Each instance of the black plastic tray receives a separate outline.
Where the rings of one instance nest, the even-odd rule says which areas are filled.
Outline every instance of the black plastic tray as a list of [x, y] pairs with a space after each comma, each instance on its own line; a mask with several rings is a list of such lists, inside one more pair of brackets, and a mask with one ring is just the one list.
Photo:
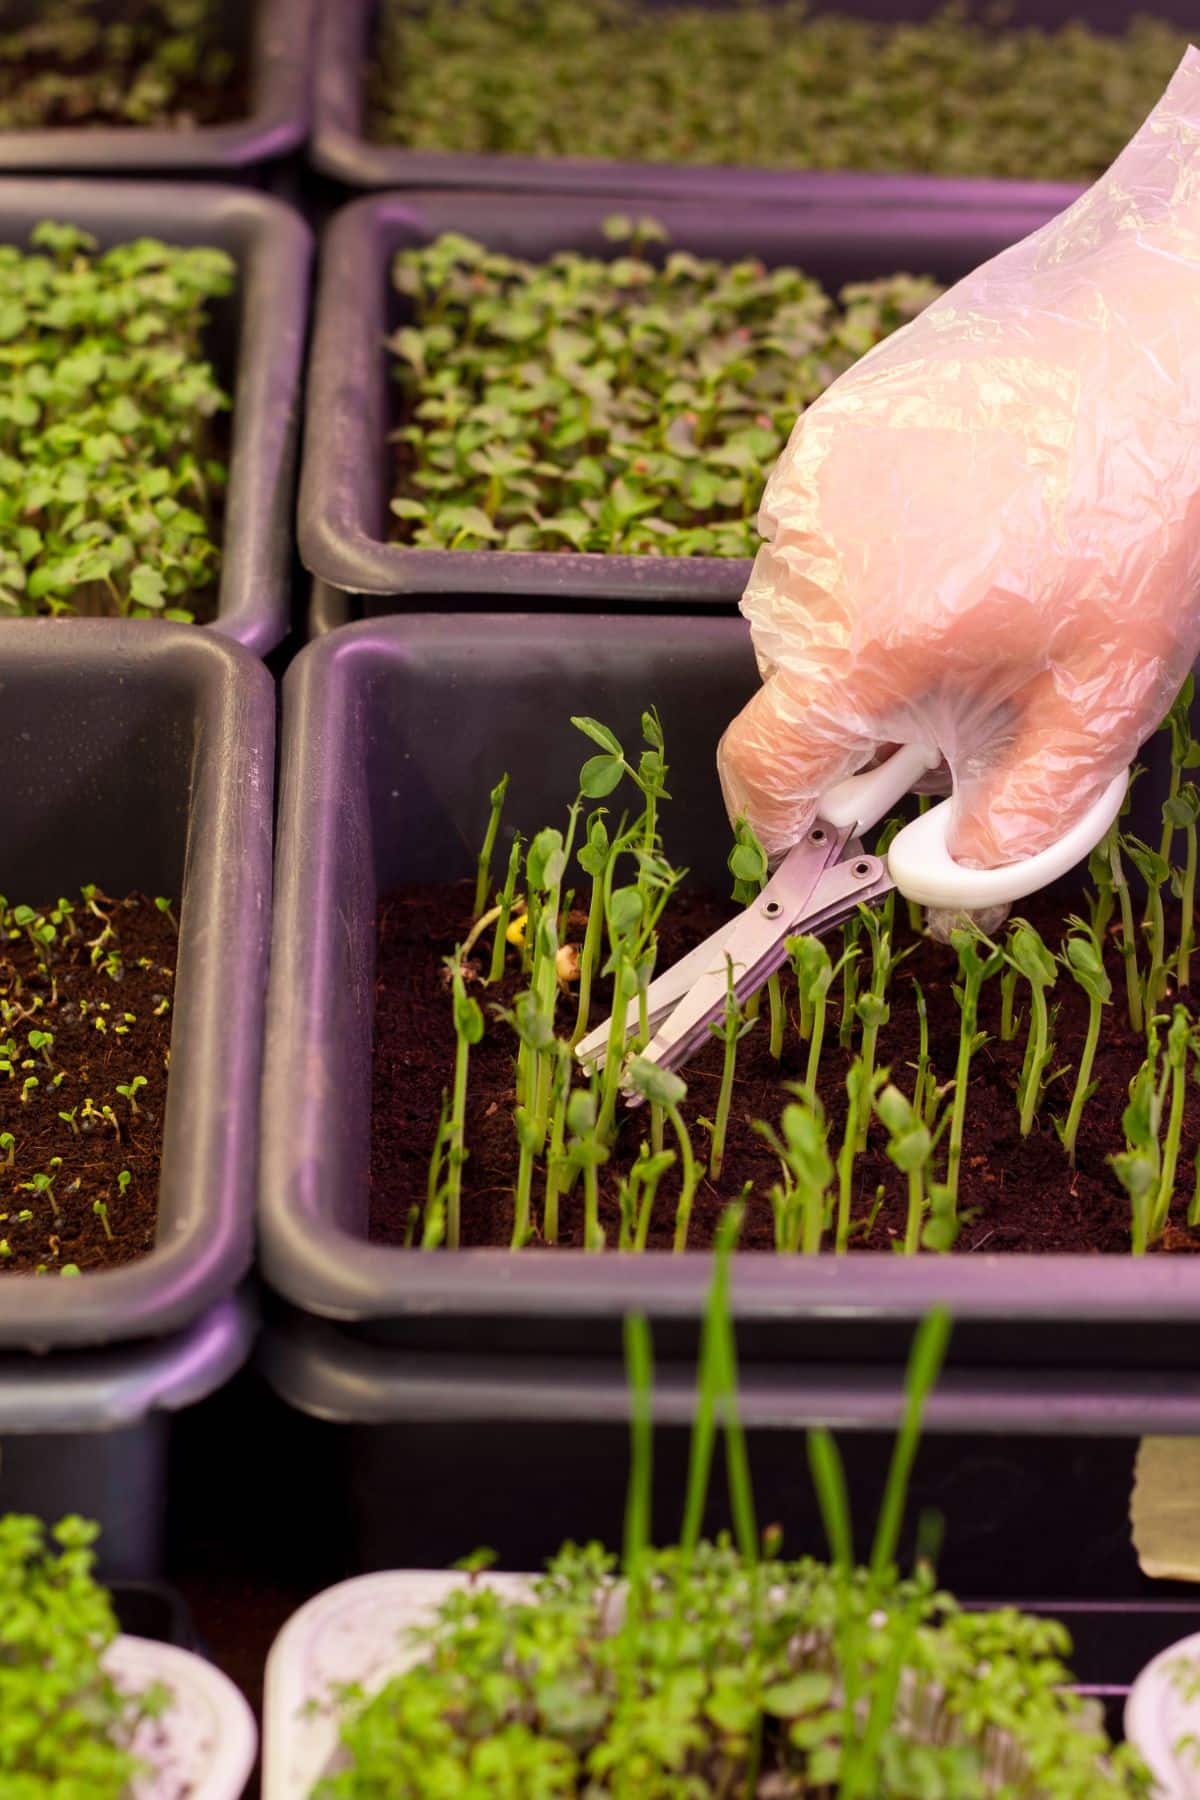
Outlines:
[[[310, 155], [317, 168], [347, 188], [468, 188], [567, 194], [622, 194], [636, 199], [687, 198], [730, 204], [767, 199], [777, 203], [815, 199], [884, 206], [917, 203], [984, 208], [1041, 202], [1056, 211], [1082, 191], [1078, 184], [859, 172], [831, 172], [794, 169], [460, 153], [396, 147], [370, 140], [365, 133], [365, 78], [370, 56], [378, 0], [338, 0], [322, 9], [314, 71], [314, 117]], [[1006, 22], [1054, 27], [1081, 18], [1100, 30], [1120, 31], [1137, 12], [1148, 11], [1193, 28], [1196, 14], [1186, 0], [1161, 0], [1150, 7], [1133, 0], [1018, 0], [1006, 10]], [[940, 0], [820, 0], [813, 10], [838, 11], [888, 20], [925, 18], [938, 9]]]
[[266, 669], [250, 653], [211, 634], [170, 623], [31, 621], [0, 622], [0, 890], [16, 901], [68, 893], [89, 880], [118, 895], [134, 890], [181, 897], [179, 953], [160, 1182], [158, 1240], [152, 1254], [126, 1266], [63, 1281], [13, 1274], [0, 1275], [0, 1350], [47, 1350], [162, 1334], [178, 1329], [232, 1290], [251, 1263], [262, 1019], [271, 888], [271, 838], [275, 695]]
[[185, 1329], [149, 1343], [59, 1353], [38, 1359], [21, 1353], [0, 1353], [0, 1510], [35, 1513], [51, 1523], [74, 1512], [101, 1525], [99, 1572], [108, 1579], [150, 1580], [162, 1575], [166, 1538], [171, 1415], [198, 1402], [229, 1381], [250, 1355], [257, 1326], [256, 1308], [247, 1294], [222, 1299]]
[[[232, 394], [231, 437], [218, 614], [209, 629], [264, 655], [281, 640], [289, 626], [292, 570], [293, 481], [309, 292], [311, 233], [297, 214], [278, 200], [246, 189], [204, 184], [23, 179], [0, 179], [0, 243], [25, 243], [33, 226], [45, 218], [68, 221], [90, 231], [104, 247], [146, 234], [174, 243], [216, 245], [231, 253], [239, 268], [235, 294], [213, 308], [212, 353], [221, 379]], [[58, 627], [69, 635], [76, 621], [63, 620]]]
[[[437, 596], [440, 604], [517, 603], [653, 606], [672, 603], [698, 609], [735, 606], [751, 565], [745, 559], [411, 549], [385, 542], [389, 477], [387, 439], [397, 390], [384, 340], [404, 314], [389, 277], [393, 254], [449, 231], [463, 232], [499, 250], [537, 260], [565, 248], [609, 256], [602, 222], [624, 206], [619, 198], [477, 194], [382, 195], [354, 202], [338, 214], [324, 239], [308, 391], [299, 514], [300, 554], [308, 570], [332, 587], [354, 594], [391, 597], [392, 603], [363, 602], [365, 611], [395, 611], [395, 597]], [[831, 287], [902, 271], [955, 280], [1046, 221], [1056, 205], [1028, 201], [985, 213], [972, 206], [938, 208], [912, 203], [882, 213], [847, 204], [720, 206], [694, 199], [665, 202], [654, 209], [676, 245], [713, 258], [760, 257], [770, 265], [793, 262]], [[354, 605], [327, 595], [319, 629], [346, 621]]]
[[[661, 1325], [655, 1341], [665, 1354], [690, 1347], [712, 1269], [705, 1253], [595, 1256], [567, 1250], [407, 1252], [366, 1241], [376, 896], [401, 881], [451, 879], [470, 873], [486, 820], [488, 791], [503, 769], [512, 773], [506, 828], [529, 832], [566, 810], [581, 755], [568, 715], [589, 712], [635, 742], [642, 708], [654, 701], [664, 716], [673, 798], [665, 824], [669, 850], [702, 887], [724, 888], [728, 835], [713, 762], [720, 732], [758, 683], [746, 625], [740, 620], [712, 617], [415, 614], [350, 626], [305, 648], [285, 680], [276, 902], [266, 1057], [260, 1216], [262, 1261], [267, 1280], [295, 1306], [407, 1346], [487, 1354], [619, 1355], [621, 1314], [643, 1308]], [[734, 1296], [743, 1356], [765, 1362], [899, 1362], [915, 1322], [937, 1301], [956, 1314], [955, 1363], [1180, 1367], [1186, 1374], [1161, 1400], [1182, 1405], [1200, 1376], [1200, 1267], [1193, 1258], [1033, 1255], [785, 1257], [746, 1254], [735, 1261]], [[1138, 805], [1152, 807], [1151, 777], [1139, 784]]]
[[[140, 126], [33, 130], [0, 132], [0, 173], [23, 173], [231, 175], [277, 160], [302, 144], [308, 132], [315, 0], [225, 0], [226, 27], [231, 43], [245, 45], [250, 75], [249, 111], [244, 118], [182, 130]], [[48, 0], [26, 0], [25, 13], [40, 11]]]

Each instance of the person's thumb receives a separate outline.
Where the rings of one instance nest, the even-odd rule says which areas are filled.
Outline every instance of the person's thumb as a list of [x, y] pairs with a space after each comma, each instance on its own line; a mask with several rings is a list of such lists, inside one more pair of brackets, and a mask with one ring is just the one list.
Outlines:
[[796, 844], [812, 822], [819, 799], [831, 786], [861, 769], [876, 749], [875, 737], [853, 721], [843, 682], [836, 714], [813, 697], [810, 684], [791, 681], [785, 672], [775, 671], [727, 728], [718, 749], [718, 770], [729, 819], [745, 818], [772, 861]]

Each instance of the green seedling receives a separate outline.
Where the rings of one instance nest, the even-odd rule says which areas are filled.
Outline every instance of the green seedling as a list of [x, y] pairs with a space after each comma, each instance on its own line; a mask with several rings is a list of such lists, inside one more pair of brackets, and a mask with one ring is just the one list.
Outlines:
[[110, 1242], [114, 1235], [110, 1224], [107, 1205], [104, 1200], [97, 1198], [93, 1203], [92, 1209], [94, 1214], [100, 1221], [106, 1237]]
[[127, 1169], [122, 1169], [117, 1176], [118, 1192], [121, 1197], [124, 1197], [132, 1183], [133, 1178], [131, 1172]]
[[[867, 906], [859, 909], [863, 928], [871, 942], [871, 971], [868, 989], [856, 1001], [855, 1012], [862, 1026], [861, 1049], [865, 1083], [870, 1086], [873, 1077], [879, 1029], [888, 1022], [890, 1015], [887, 993], [894, 964], [891, 941], [885, 918]], [[859, 1137], [855, 1149], [860, 1153], [866, 1148], [869, 1114], [860, 1116]]]
[[73, 1136], [80, 1136], [80, 1131], [78, 1120], [78, 1110], [78, 1106], [69, 1110], [60, 1110], [58, 1116], [60, 1120], [67, 1124]]
[[54, 1036], [52, 1032], [34, 1029], [28, 1033], [27, 1041], [30, 1049], [40, 1054], [46, 1066], [53, 1071], [54, 1067], [50, 1054], [54, 1044]]
[[661, 1179], [677, 1162], [675, 1150], [664, 1150], [655, 1154], [644, 1141], [639, 1147], [638, 1156], [627, 1176], [622, 1178], [619, 1189], [621, 1224], [619, 1248], [626, 1251], [643, 1252], [646, 1246], [658, 1186]]
[[956, 1215], [971, 1061], [987, 1036], [978, 1030], [978, 1008], [983, 982], [999, 972], [1005, 956], [978, 933], [970, 929], [958, 928], [951, 932], [951, 942], [958, 960], [960, 980], [953, 991], [960, 1010], [960, 1030], [952, 1097], [945, 1187], [949, 1197], [946, 1209], [952, 1218]]
[[1156, 851], [1138, 839], [1127, 836], [1122, 839], [1123, 848], [1145, 882], [1147, 893], [1146, 917], [1144, 922], [1148, 948], [1149, 966], [1143, 979], [1142, 996], [1144, 1016], [1148, 1017], [1155, 1009], [1165, 990], [1167, 975], [1163, 889], [1171, 877], [1169, 865]]
[[1152, 1240], [1152, 1227], [1157, 1197], [1161, 1187], [1162, 1165], [1160, 1142], [1165, 1085], [1170, 1073], [1159, 1079], [1160, 1046], [1156, 1031], [1152, 1031], [1148, 1043], [1148, 1053], [1131, 1085], [1130, 1098], [1121, 1120], [1127, 1148], [1108, 1159], [1129, 1198], [1131, 1213], [1131, 1248], [1134, 1255], [1145, 1254]]
[[571, 1093], [566, 1107], [566, 1124], [569, 1135], [566, 1152], [570, 1169], [582, 1172], [585, 1204], [584, 1246], [587, 1251], [602, 1251], [605, 1244], [605, 1234], [600, 1224], [599, 1209], [598, 1170], [608, 1160], [609, 1150], [599, 1131], [596, 1097], [590, 1090], [581, 1088]]
[[38, 1078], [34, 1076], [30, 1076], [23, 1081], [20, 1094], [20, 1101], [23, 1105], [29, 1103], [35, 1090], [40, 1086]]
[[1088, 1023], [1069, 1110], [1064, 1124], [1055, 1123], [1070, 1162], [1074, 1166], [1077, 1137], [1085, 1105], [1098, 1085], [1091, 1079], [1102, 1020], [1102, 1008], [1111, 1002], [1112, 986], [1104, 967], [1101, 944], [1092, 925], [1075, 916], [1069, 922], [1073, 929], [1067, 940], [1061, 960], [1087, 996], [1089, 1005]]
[[828, 995], [846, 957], [857, 956], [857, 948], [847, 949], [837, 965], [833, 964], [824, 943], [813, 935], [788, 937], [785, 946], [797, 986], [800, 1006], [802, 1035], [808, 1040], [808, 1058], [804, 1086], [810, 1093], [815, 1092], [824, 1040]]
[[839, 1043], [842, 1049], [849, 1051], [853, 1038], [854, 1024], [857, 1017], [857, 1004], [859, 984], [859, 941], [862, 932], [863, 918], [861, 908], [843, 927], [843, 953], [839, 961], [843, 977], [843, 985], [839, 1034]]
[[173, 904], [170, 897], [159, 896], [154, 899], [155, 908], [165, 916], [178, 934], [179, 930], [179, 922], [173, 908]]
[[767, 1122], [754, 1120], [754, 1130], [768, 1142], [780, 1160], [782, 1180], [772, 1187], [770, 1196], [774, 1216], [776, 1249], [782, 1252], [819, 1253], [831, 1206], [830, 1192], [835, 1170], [829, 1153], [827, 1127], [819, 1101], [801, 1092], [799, 1099], [783, 1107], [778, 1134]]
[[477, 1002], [467, 994], [458, 952], [447, 961], [451, 973], [452, 1011], [456, 1046], [452, 1097], [446, 1129], [446, 1193], [445, 1204], [446, 1238], [450, 1249], [459, 1247], [461, 1228], [461, 1192], [462, 1168], [467, 1156], [465, 1141], [465, 1123], [470, 1051], [482, 1038], [484, 1025], [483, 1014]]
[[1179, 945], [1175, 965], [1175, 975], [1178, 986], [1185, 990], [1190, 984], [1191, 959], [1195, 949], [1195, 925], [1197, 858], [1197, 823], [1200, 818], [1200, 791], [1194, 783], [1189, 782], [1180, 786], [1174, 796], [1164, 803], [1163, 813], [1172, 833], [1181, 829], [1185, 838], [1185, 858], [1183, 870], [1172, 876], [1172, 886], [1180, 902], [1181, 927]]
[[586, 843], [578, 854], [579, 864], [591, 880], [588, 920], [579, 962], [579, 979], [577, 1017], [571, 1040], [572, 1048], [586, 1035], [589, 1023], [592, 986], [602, 947], [605, 912], [605, 880], [611, 849], [604, 809], [596, 809], [588, 818]]
[[853, 1180], [858, 1144], [863, 1128], [863, 1117], [870, 1114], [878, 1092], [887, 1080], [887, 1072], [867, 1067], [861, 1056], [854, 1059], [846, 1074], [846, 1089], [849, 1101], [842, 1144], [838, 1159], [838, 1203], [835, 1247], [838, 1254], [844, 1253], [849, 1245]]
[[875, 1099], [875, 1109], [888, 1134], [887, 1156], [906, 1179], [908, 1198], [904, 1251], [907, 1255], [915, 1255], [920, 1247], [922, 1227], [929, 1202], [933, 1156], [939, 1132], [931, 1131], [920, 1113], [894, 1084], [887, 1083]]
[[485, 909], [491, 881], [491, 864], [505, 799], [510, 778], [506, 772], [491, 792], [489, 798], [489, 817], [478, 860], [472, 919], [477, 921]]
[[556, 1244], [558, 1237], [558, 1202], [563, 1177], [572, 1174], [566, 1154], [567, 1109], [571, 1091], [571, 1079], [574, 1061], [570, 1045], [556, 1038], [553, 1048], [554, 1055], [550, 1130], [546, 1156], [546, 1178], [543, 1217], [543, 1238], [548, 1245]]
[[1196, 1028], [1186, 1008], [1178, 1003], [1173, 1010], [1166, 1036], [1165, 1072], [1169, 1080], [1170, 1102], [1162, 1144], [1160, 1178], [1149, 1227], [1149, 1241], [1154, 1242], [1161, 1236], [1169, 1220], [1180, 1151], [1187, 1083], [1197, 1050]]
[[635, 1057], [629, 1063], [627, 1073], [630, 1084], [642, 1098], [661, 1107], [672, 1128], [679, 1150], [681, 1173], [681, 1186], [677, 1206], [673, 1248], [677, 1253], [685, 1249], [695, 1191], [705, 1170], [695, 1159], [690, 1138], [679, 1108], [687, 1093], [686, 1084], [679, 1076], [642, 1057]]
[[3, 1167], [10, 1170], [14, 1167], [16, 1142], [14, 1134], [7, 1130], [0, 1133], [0, 1152], [4, 1157]]
[[487, 979], [489, 984], [499, 981], [504, 973], [507, 941], [516, 899], [516, 887], [521, 865], [523, 841], [518, 832], [512, 842], [504, 885], [498, 897], [497, 912], [490, 965]]
[[[745, 819], [739, 817], [734, 826], [735, 842], [728, 859], [728, 867], [734, 878], [733, 899], [744, 907], [751, 905], [765, 886], [768, 876], [767, 857], [755, 834]], [[771, 975], [766, 984], [770, 1015], [769, 1053], [776, 1062], [782, 1054], [785, 1017], [778, 975]], [[756, 995], [752, 1000], [749, 1015], [752, 1021], [757, 1017], [758, 1000]]]
[[1015, 1003], [1020, 971], [1016, 963], [1006, 962], [1000, 974], [1001, 1013], [999, 1034], [1001, 1041], [1010, 1041], [1015, 1037], [1020, 1024], [1020, 1016], [1017, 1012]]
[[711, 1023], [709, 1030], [723, 1045], [722, 1071], [715, 1118], [712, 1123], [709, 1162], [709, 1174], [714, 1181], [719, 1179], [723, 1162], [737, 1056], [737, 1045], [754, 1027], [756, 1021], [748, 1015], [737, 997], [732, 962], [727, 958], [727, 989], [722, 1019]]
[[51, 1157], [47, 1172], [35, 1172], [29, 1180], [18, 1184], [21, 1190], [30, 1192], [48, 1201], [55, 1221], [61, 1216], [54, 1190], [54, 1184], [62, 1165], [62, 1157]]
[[140, 1110], [137, 1104], [137, 1094], [148, 1085], [147, 1077], [135, 1074], [127, 1084], [116, 1084], [116, 1093], [126, 1100], [130, 1109], [131, 1116], [136, 1116]]
[[1071, 918], [1072, 930], [1060, 960], [1087, 994], [1088, 1008], [1087, 1029], [1065, 1124], [1055, 1121], [1063, 1147], [1073, 1166], [1083, 1109], [1096, 1091], [1096, 1083], [1092, 1079], [1103, 1009], [1112, 999], [1112, 983], [1106, 973], [1101, 945], [1093, 927], [1079, 918]]
[[1132, 902], [1122, 858], [1123, 840], [1118, 823], [1113, 825], [1102, 842], [1107, 851], [1113, 890], [1116, 894], [1120, 915], [1120, 949], [1124, 965], [1127, 1009], [1131, 1028], [1138, 1033], [1143, 1032], [1145, 1017], [1141, 979], [1139, 968]]
[[1024, 920], [1016, 920], [1008, 936], [1003, 955], [1029, 985], [1031, 999], [1031, 1014], [1025, 1054], [1018, 1086], [1021, 1136], [1028, 1136], [1032, 1130], [1053, 1052], [1047, 997], [1057, 979], [1057, 965], [1054, 957], [1034, 928]]

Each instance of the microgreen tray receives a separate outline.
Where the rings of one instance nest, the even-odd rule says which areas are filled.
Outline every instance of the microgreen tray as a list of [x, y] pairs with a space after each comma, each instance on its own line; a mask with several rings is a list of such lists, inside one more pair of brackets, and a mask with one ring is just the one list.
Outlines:
[[[248, 64], [248, 101], [245, 115], [224, 122], [177, 129], [132, 125], [0, 131], [0, 173], [121, 174], [235, 175], [278, 160], [303, 142], [308, 130], [314, 0], [222, 0], [221, 36]], [[44, 0], [18, 0], [17, 6], [5, 6], [4, 29], [11, 30], [42, 12]], [[120, 14], [120, 6], [109, 6], [109, 16]]]
[[[310, 571], [335, 590], [365, 596], [363, 611], [391, 611], [422, 594], [465, 607], [499, 601], [514, 603], [732, 608], [742, 592], [750, 564], [745, 558], [409, 548], [387, 541], [389, 462], [388, 432], [396, 423], [399, 389], [384, 338], [404, 320], [404, 305], [389, 279], [394, 254], [449, 232], [462, 233], [497, 251], [536, 261], [567, 249], [611, 257], [615, 249], [602, 230], [607, 219], [642, 203], [619, 197], [470, 194], [393, 195], [363, 199], [344, 209], [331, 224], [324, 247], [310, 372], [299, 512], [300, 555]], [[1040, 225], [1056, 209], [1044, 203], [1019, 203], [995, 212], [908, 204], [884, 214], [848, 205], [740, 205], [726, 210], [694, 199], [656, 204], [653, 211], [675, 248], [718, 260], [758, 257], [769, 266], [796, 265], [831, 289], [900, 272], [952, 281]], [[355, 605], [323, 591], [315, 599], [311, 624], [320, 631], [355, 615]]]
[[[307, 313], [311, 236], [301, 218], [280, 201], [248, 190], [206, 184], [49, 181], [34, 179], [0, 179], [0, 242], [26, 248], [32, 228], [45, 219], [74, 225], [93, 235], [104, 248], [148, 235], [174, 244], [216, 246], [231, 254], [238, 268], [233, 294], [213, 303], [210, 352], [219, 382], [232, 397], [218, 612], [208, 629], [266, 655], [288, 631], [292, 564], [292, 486]], [[61, 621], [61, 645], [69, 643], [76, 621]]]
[[[468, 188], [565, 194], [624, 195], [642, 205], [650, 199], [690, 198], [734, 204], [766, 199], [778, 204], [810, 199], [891, 207], [919, 202], [940, 206], [1005, 207], [1038, 202], [1056, 211], [1080, 192], [1077, 183], [945, 177], [934, 175], [820, 171], [728, 165], [617, 161], [586, 157], [469, 153], [398, 147], [368, 137], [366, 79], [373, 46], [378, 0], [341, 0], [321, 10], [314, 66], [313, 134], [310, 155], [316, 167], [346, 188]], [[1119, 32], [1141, 11], [1187, 26], [1195, 19], [1184, 0], [1160, 0], [1152, 7], [1123, 0], [1021, 0], [1005, 12], [1004, 25], [1043, 25], [1051, 29], [1078, 19], [1102, 32]], [[899, 8], [890, 0], [827, 0], [812, 9], [887, 20], [928, 18], [938, 0], [906, 0]], [[711, 104], [721, 106], [723, 97], [715, 93]]]
[[[504, 769], [512, 775], [507, 822], [527, 835], [573, 799], [577, 750], [568, 715], [588, 712], [634, 742], [644, 706], [658, 704], [670, 750], [670, 852], [700, 891], [726, 890], [727, 827], [714, 768], [718, 737], [757, 683], [748, 630], [738, 619], [637, 616], [415, 614], [350, 626], [306, 648], [286, 677], [275, 922], [268, 1018], [260, 1218], [265, 1276], [294, 1305], [393, 1341], [439, 1349], [617, 1353], [623, 1312], [642, 1307], [664, 1326], [667, 1350], [691, 1341], [711, 1270], [705, 1252], [594, 1255], [569, 1249], [414, 1251], [367, 1241], [377, 898], [403, 882], [453, 881], [471, 872], [486, 822], [489, 789]], [[732, 1277], [741, 1349], [745, 1358], [890, 1361], [900, 1358], [914, 1321], [940, 1300], [958, 1320], [953, 1357], [964, 1362], [1192, 1364], [1200, 1274], [1192, 1257], [991, 1253], [962, 1255], [738, 1255]], [[1154, 810], [1148, 777], [1134, 804]]]
[[[178, 1329], [232, 1289], [251, 1263], [262, 1012], [270, 900], [274, 691], [264, 666], [246, 651], [188, 626], [161, 623], [33, 620], [0, 623], [0, 768], [0, 892], [36, 905], [93, 883], [115, 898], [137, 891], [178, 899], [179, 934], [154, 1249], [139, 1260], [74, 1279], [0, 1272], [0, 1349], [54, 1349], [156, 1335]], [[4, 1122], [19, 1134], [19, 1104], [6, 1106]]]

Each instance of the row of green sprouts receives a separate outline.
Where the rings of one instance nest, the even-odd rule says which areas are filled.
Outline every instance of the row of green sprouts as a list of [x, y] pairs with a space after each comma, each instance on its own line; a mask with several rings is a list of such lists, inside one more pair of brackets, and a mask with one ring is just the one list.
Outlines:
[[[509, 779], [496, 785], [478, 865], [472, 930], [447, 962], [456, 1044], [454, 1076], [438, 1122], [424, 1205], [410, 1212], [408, 1240], [429, 1248], [460, 1242], [471, 1052], [485, 1033], [485, 1012], [469, 986], [495, 987], [518, 956], [525, 982], [511, 1003], [489, 1007], [514, 1037], [516, 1173], [512, 1245], [559, 1242], [564, 1206], [581, 1196], [584, 1246], [601, 1251], [600, 1172], [635, 1121], [645, 1120], [636, 1153], [618, 1178], [620, 1250], [643, 1250], [659, 1196], [674, 1192], [674, 1249], [685, 1249], [697, 1188], [722, 1178], [740, 1047], [751, 1030], [766, 1031], [770, 1056], [780, 1064], [789, 1032], [799, 1033], [803, 1079], [780, 1082], [780, 1116], [750, 1123], [774, 1153], [778, 1174], [769, 1191], [777, 1250], [841, 1252], [874, 1227], [886, 1190], [878, 1186], [866, 1216], [853, 1216], [870, 1129], [876, 1124], [908, 1196], [900, 1251], [950, 1250], [961, 1230], [960, 1186], [974, 1061], [990, 1039], [978, 1022], [985, 987], [999, 983], [999, 1040], [1024, 1045], [1014, 1099], [1020, 1137], [1053, 1126], [1069, 1176], [1097, 1081], [1093, 1074], [1106, 1020], [1119, 1011], [1146, 1047], [1124, 1114], [1125, 1149], [1107, 1159], [1129, 1199], [1131, 1247], [1141, 1254], [1163, 1236], [1179, 1179], [1188, 1084], [1200, 1077], [1200, 1027], [1186, 1003], [1194, 955], [1199, 791], [1185, 773], [1200, 764], [1189, 726], [1190, 678], [1163, 726], [1171, 741], [1171, 775], [1157, 845], [1127, 831], [1130, 802], [1090, 859], [1088, 896], [1055, 950], [1024, 917], [990, 938], [967, 919], [949, 935], [959, 1027], [953, 1074], [943, 1081], [931, 1057], [926, 998], [915, 976], [907, 983], [918, 1017], [916, 1060], [893, 1072], [879, 1063], [880, 1034], [891, 1018], [896, 971], [913, 950], [898, 948], [895, 893], [853, 915], [831, 947], [815, 935], [792, 935], [785, 944], [798, 1005], [789, 1015], [778, 976], [743, 1001], [729, 965], [724, 1006], [709, 1028], [723, 1048], [714, 1116], [686, 1123], [686, 1081], [641, 1054], [651, 1038], [647, 994], [657, 971], [660, 921], [685, 875], [666, 858], [659, 829], [668, 769], [658, 713], [642, 715], [642, 750], [631, 757], [613, 732], [591, 717], [571, 721], [597, 749], [583, 764], [565, 826], [513, 838], [502, 885], [493, 894], [492, 869]], [[767, 881], [767, 858], [745, 821], [737, 821], [729, 862], [735, 900], [748, 905]], [[1064, 983], [1079, 989], [1086, 1003], [1086, 1028], [1076, 1061], [1060, 1063], [1056, 1029]], [[844, 1119], [836, 1132], [819, 1094], [823, 1062], [835, 1042], [846, 1057]], [[582, 1067], [575, 1048], [596, 1021], [598, 989], [610, 1020], [603, 1067]], [[585, 893], [566, 886], [575, 869], [586, 883], [586, 928], [579, 944], [568, 941], [574, 905]], [[614, 816], [603, 804], [624, 785], [637, 795], [637, 809]], [[1200, 1153], [1196, 1149], [1188, 1224], [1200, 1226]], [[1124, 981], [1112, 982], [1103, 954], [1110, 941], [1118, 951]], [[894, 818], [880, 830], [881, 852], [903, 821]], [[907, 906], [910, 933], [922, 932], [920, 909]], [[645, 1103], [633, 1113], [620, 1104], [626, 1092]]]

